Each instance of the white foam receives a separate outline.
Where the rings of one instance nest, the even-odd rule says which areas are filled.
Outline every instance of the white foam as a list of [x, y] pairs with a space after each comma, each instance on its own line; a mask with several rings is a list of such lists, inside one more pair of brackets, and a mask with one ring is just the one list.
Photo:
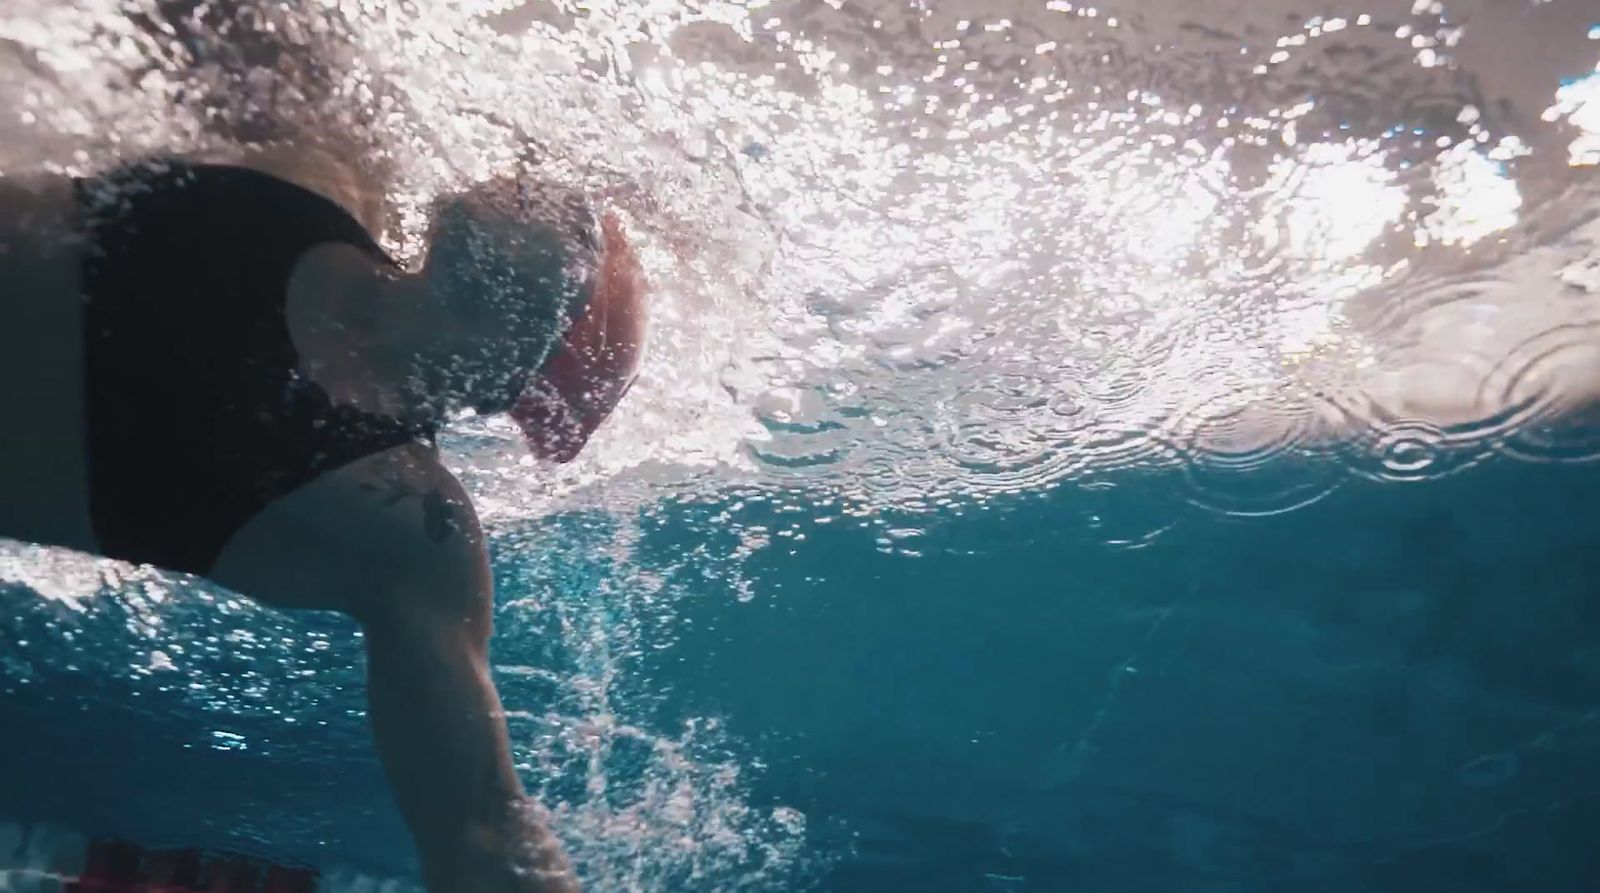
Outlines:
[[28, 869], [0, 871], [0, 890], [9, 893], [60, 893], [62, 882], [60, 877], [50, 873]]
[[44, 877], [76, 876], [83, 868], [87, 839], [84, 835], [54, 826], [43, 824], [26, 825], [14, 822], [0, 821], [0, 870], [7, 879], [0, 882], [0, 890], [35, 889], [26, 885], [37, 883]]
[[426, 893], [420, 885], [399, 879], [378, 877], [348, 870], [337, 870], [324, 873], [319, 880], [317, 893]]

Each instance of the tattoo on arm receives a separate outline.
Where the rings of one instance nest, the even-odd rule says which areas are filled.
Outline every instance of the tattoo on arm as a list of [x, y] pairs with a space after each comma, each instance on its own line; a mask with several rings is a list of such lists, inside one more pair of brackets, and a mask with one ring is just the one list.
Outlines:
[[424, 517], [424, 527], [428, 536], [435, 542], [445, 542], [460, 529], [450, 502], [437, 491], [432, 491], [424, 496], [422, 502]]
[[370, 481], [361, 485], [363, 490], [382, 493], [380, 497], [385, 508], [393, 508], [408, 500], [420, 498], [424, 534], [435, 543], [443, 543], [463, 530], [464, 524], [458, 514], [460, 506], [440, 490], [433, 487], [425, 491], [399, 475], [384, 477], [381, 486]]

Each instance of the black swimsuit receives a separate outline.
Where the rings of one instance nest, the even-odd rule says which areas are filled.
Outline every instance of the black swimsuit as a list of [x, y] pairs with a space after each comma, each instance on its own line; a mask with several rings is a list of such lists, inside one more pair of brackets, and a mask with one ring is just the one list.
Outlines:
[[382, 263], [392, 263], [360, 224], [334, 202], [271, 176], [239, 168], [164, 162], [128, 167], [77, 185], [90, 245], [83, 262], [90, 509], [93, 526], [104, 555], [197, 574], [207, 573], [230, 538], [266, 505], [339, 466], [409, 442], [432, 443], [434, 430], [334, 404], [321, 387], [302, 377], [286, 321], [286, 286], [298, 260], [311, 248], [328, 242], [353, 245]]

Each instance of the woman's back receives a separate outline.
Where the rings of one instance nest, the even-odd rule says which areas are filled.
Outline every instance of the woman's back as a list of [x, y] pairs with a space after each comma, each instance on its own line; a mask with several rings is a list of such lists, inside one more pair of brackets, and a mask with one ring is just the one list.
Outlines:
[[379, 267], [388, 261], [363, 227], [336, 203], [278, 178], [243, 168], [162, 160], [131, 165], [79, 183], [88, 240], [83, 265], [86, 413], [91, 517], [102, 554], [204, 575], [233, 534], [264, 507], [333, 468], [429, 436], [432, 432], [336, 403], [303, 369], [288, 321], [289, 283], [313, 249], [334, 244], [354, 248]]

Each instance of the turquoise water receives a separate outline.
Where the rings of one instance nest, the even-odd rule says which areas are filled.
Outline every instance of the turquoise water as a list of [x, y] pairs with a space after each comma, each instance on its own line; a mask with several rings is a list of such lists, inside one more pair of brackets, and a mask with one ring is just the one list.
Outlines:
[[[618, 526], [599, 514], [558, 515], [502, 538], [496, 664], [529, 784], [571, 810], [564, 830], [596, 889], [920, 891], [1573, 891], [1587, 889], [1600, 863], [1591, 842], [1600, 813], [1600, 631], [1597, 467], [1492, 462], [1428, 484], [1352, 482], [1311, 507], [1268, 519], [1242, 520], [1182, 509], [1173, 476], [1133, 471], [937, 518], [913, 538], [882, 538], [876, 525], [802, 523], [806, 535], [731, 561], [742, 528], [785, 525], [795, 498], [738, 496], [653, 505], [641, 516], [638, 538], [618, 549]], [[99, 672], [139, 645], [132, 599], [106, 595], [78, 613], [7, 588], [0, 682], [0, 814], [163, 841], [207, 842], [402, 877], [411, 857], [361, 725], [354, 628], [335, 618], [254, 612], [234, 618], [179, 597], [161, 610], [190, 643], [224, 708], [154, 677]], [[1107, 546], [1083, 517], [1175, 516], [1177, 524], [1143, 548]], [[554, 714], [606, 716], [586, 748], [544, 735]], [[236, 629], [256, 639], [207, 651], [203, 641]]]
[[[491, 176], [513, 176], [578, 188], [623, 216], [653, 284], [652, 328], [639, 383], [574, 464], [535, 463], [505, 419], [459, 419], [443, 449], [492, 533], [499, 603], [493, 658], [524, 780], [545, 800], [593, 891], [1044, 891], [1070, 893], [1575, 893], [1595, 888], [1600, 686], [1596, 501], [1600, 481], [1600, 31], [1588, 0], [1106, 0], [824, 0], [563, 0], [289, 4], [11, 0], [0, 18], [0, 175], [88, 173], [140, 152], [181, 152], [264, 168], [345, 203], [399, 259], [419, 261], [433, 198]], [[358, 630], [337, 616], [280, 614], [186, 580], [0, 543], [0, 869], [16, 823], [246, 849], [378, 878], [413, 878], [411, 851], [367, 741]]]

